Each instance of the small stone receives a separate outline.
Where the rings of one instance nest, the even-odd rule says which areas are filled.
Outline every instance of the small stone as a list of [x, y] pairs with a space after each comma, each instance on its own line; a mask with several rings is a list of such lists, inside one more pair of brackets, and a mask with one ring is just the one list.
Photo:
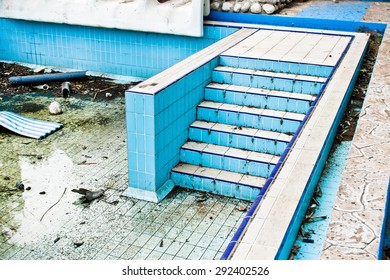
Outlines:
[[20, 190], [24, 190], [24, 184], [21, 182], [17, 182], [15, 185], [16, 188]]
[[112, 96], [112, 94], [108, 92], [105, 94], [106, 98], [111, 98]]
[[220, 2], [214, 2], [210, 4], [210, 9], [213, 10], [219, 10], [221, 6]]
[[50, 114], [55, 115], [61, 114], [62, 112], [62, 108], [59, 102], [53, 101], [55, 102], [52, 102], [49, 106], [49, 110]]
[[77, 241], [73, 242], [75, 248], [82, 246], [84, 243], [83, 241]]
[[238, 13], [242, 10], [241, 9], [242, 5], [240, 3], [236, 3], [233, 8], [233, 12]]
[[239, 205], [237, 209], [239, 209], [237, 210], [244, 212], [242, 211], [246, 211], [246, 206], [241, 205], [240, 206]]
[[31, 190], [31, 187], [29, 185], [26, 189], [27, 191]]
[[247, 13], [249, 11], [250, 7], [250, 2], [248, 1], [246, 1], [242, 3], [241, 10], [242, 13]]
[[275, 12], [276, 10], [275, 6], [271, 4], [264, 4], [262, 8], [263, 8], [264, 12], [267, 14], [271, 14]]
[[258, 14], [261, 13], [261, 5], [259, 3], [255, 3], [253, 4], [252, 4], [250, 8], [250, 12], [254, 14]]
[[222, 11], [227, 12], [231, 11], [233, 8], [233, 4], [230, 2], [224, 2], [222, 6]]
[[47, 193], [44, 191], [39, 192], [40, 195], [43, 195]]

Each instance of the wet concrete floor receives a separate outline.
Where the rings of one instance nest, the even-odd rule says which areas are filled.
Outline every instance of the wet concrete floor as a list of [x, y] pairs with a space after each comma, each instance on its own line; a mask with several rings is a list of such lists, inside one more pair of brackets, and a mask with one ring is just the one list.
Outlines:
[[[125, 259], [218, 259], [221, 255], [235, 232], [250, 203], [226, 197], [205, 195], [201, 193], [178, 188], [173, 191], [168, 197], [158, 204], [124, 197], [120, 194], [127, 188], [127, 158], [125, 112], [124, 98], [93, 101], [89, 98], [72, 98], [66, 99], [54, 97], [49, 94], [34, 93], [25, 95], [1, 96], [0, 111], [7, 110], [32, 118], [63, 123], [65, 127], [42, 140], [29, 139], [12, 133], [0, 127], [0, 259]], [[85, 188], [91, 190], [104, 190], [104, 196], [89, 203], [81, 203], [81, 195], [71, 191], [78, 188]], [[47, 108], [51, 102], [56, 100], [62, 104], [64, 113], [60, 115], [50, 115]], [[24, 191], [17, 188], [17, 183], [24, 185]]]

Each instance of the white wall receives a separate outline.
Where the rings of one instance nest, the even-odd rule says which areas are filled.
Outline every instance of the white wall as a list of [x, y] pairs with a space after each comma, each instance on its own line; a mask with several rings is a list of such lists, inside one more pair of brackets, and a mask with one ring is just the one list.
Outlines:
[[0, 0], [0, 17], [47, 22], [72, 24], [90, 26], [163, 33], [193, 36], [199, 37], [203, 35], [203, 4], [204, 0], [169, 0], [164, 3], [160, 3], [156, 0]]

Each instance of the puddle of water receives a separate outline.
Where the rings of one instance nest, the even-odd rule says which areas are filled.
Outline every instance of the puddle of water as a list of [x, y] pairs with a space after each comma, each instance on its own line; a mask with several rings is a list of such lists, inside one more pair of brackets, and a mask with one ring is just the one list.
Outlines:
[[[0, 129], [0, 242], [8, 241], [17, 245], [24, 245], [37, 242], [47, 234], [55, 234], [67, 221], [67, 216], [76, 215], [84, 208], [74, 204], [81, 195], [70, 191], [81, 186], [93, 188], [92, 179], [86, 180], [87, 175], [95, 170], [93, 165], [80, 165], [80, 163], [101, 163], [107, 160], [109, 155], [115, 153], [115, 142], [104, 138], [112, 134], [113, 127], [117, 129], [123, 126], [125, 132], [125, 117], [124, 98], [118, 98], [105, 101], [93, 101], [89, 99], [72, 98], [66, 99], [54, 97], [50, 94], [22, 94], [24, 95], [2, 96], [0, 103], [0, 111], [8, 110], [31, 118], [56, 122], [64, 124], [64, 128], [41, 140], [30, 139], [14, 134], [3, 128]], [[64, 113], [60, 115], [50, 115], [47, 108], [52, 101], [57, 101], [61, 103]], [[24, 191], [18, 190], [15, 185], [21, 181], [25, 187]], [[120, 140], [121, 146], [126, 145]], [[103, 140], [102, 144], [96, 141]]]
[[49, 232], [52, 233], [58, 231], [61, 227], [63, 223], [62, 217], [68, 213], [76, 213], [81, 210], [71, 202], [77, 199], [75, 194], [71, 192], [71, 187], [77, 185], [79, 179], [74, 177], [74, 164], [70, 158], [62, 150], [56, 150], [46, 159], [38, 164], [34, 164], [28, 158], [20, 157], [19, 165], [21, 170], [21, 180], [26, 188], [32, 188], [29, 190], [25, 190], [22, 195], [24, 203], [24, 209], [15, 215], [14, 221], [18, 226], [17, 230], [10, 240], [13, 243], [20, 245], [33, 242], [39, 237], [34, 234], [44, 235]]

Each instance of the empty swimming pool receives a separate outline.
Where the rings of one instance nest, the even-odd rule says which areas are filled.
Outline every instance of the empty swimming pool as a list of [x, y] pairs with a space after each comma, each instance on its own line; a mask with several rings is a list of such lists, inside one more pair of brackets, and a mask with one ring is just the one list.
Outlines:
[[83, 69], [148, 79], [126, 92], [126, 117], [128, 169], [128, 187], [123, 194], [134, 198], [160, 202], [176, 186], [237, 198], [254, 202], [222, 258], [245, 259], [259, 258], [263, 259], [286, 258], [298, 225], [326, 159], [337, 126], [350, 93], [368, 38], [367, 34], [218, 22], [207, 22], [204, 28], [205, 38], [194, 38], [77, 26], [73, 26], [0, 19], [1, 60], [5, 60], [78, 69]]

